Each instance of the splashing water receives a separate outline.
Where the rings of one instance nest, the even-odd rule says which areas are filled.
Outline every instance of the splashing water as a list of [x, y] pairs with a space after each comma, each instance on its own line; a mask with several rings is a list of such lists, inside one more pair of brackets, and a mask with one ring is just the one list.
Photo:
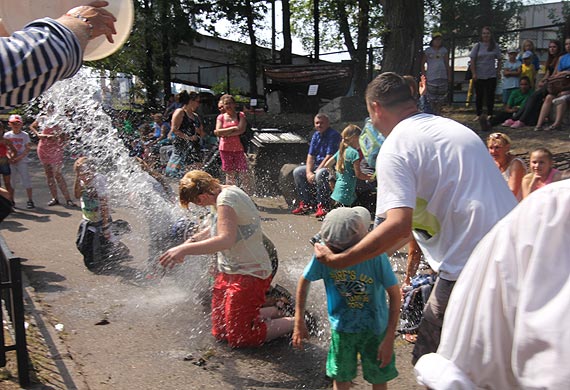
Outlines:
[[[69, 139], [68, 149], [73, 157], [85, 156], [92, 160], [98, 172], [106, 176], [111, 209], [123, 208], [128, 214], [131, 225], [142, 226], [142, 229], [134, 229], [128, 237], [129, 247], [138, 249], [148, 247], [148, 254], [132, 259], [129, 263], [131, 274], [126, 277], [141, 282], [150, 277], [162, 284], [161, 278], [165, 273], [157, 263], [158, 256], [167, 249], [180, 243], [180, 237], [174, 237], [173, 226], [182, 219], [198, 220], [198, 212], [185, 210], [169, 198], [159, 183], [140, 167], [136, 160], [130, 156], [111, 117], [106, 113], [97, 98], [100, 88], [92, 74], [83, 68], [72, 78], [58, 82], [33, 102], [41, 110], [43, 127], [58, 127]], [[204, 290], [208, 290], [209, 278], [207, 271], [208, 261], [200, 256], [185, 262], [184, 266], [167, 272], [173, 281], [165, 281], [161, 294], [177, 290], [189, 295], [187, 300], [195, 303], [204, 301], [200, 294]], [[151, 293], [145, 292], [139, 299], [151, 304], [160, 300]], [[197, 326], [203, 329], [203, 324]], [[177, 284], [174, 288], [171, 283]], [[207, 322], [205, 317], [202, 322]], [[116, 266], [111, 264], [109, 268]]]

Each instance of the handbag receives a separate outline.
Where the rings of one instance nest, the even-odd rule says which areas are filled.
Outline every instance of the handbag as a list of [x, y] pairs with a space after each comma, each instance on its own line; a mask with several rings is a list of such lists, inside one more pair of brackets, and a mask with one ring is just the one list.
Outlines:
[[547, 81], [546, 85], [548, 93], [554, 95], [558, 95], [560, 92], [570, 90], [570, 71], [564, 71], [556, 74], [550, 77]]

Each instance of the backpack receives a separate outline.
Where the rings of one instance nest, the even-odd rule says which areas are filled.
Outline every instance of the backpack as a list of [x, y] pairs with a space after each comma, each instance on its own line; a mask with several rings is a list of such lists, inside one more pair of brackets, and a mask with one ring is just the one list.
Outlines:
[[361, 150], [364, 157], [369, 166], [374, 169], [376, 165], [376, 161], [380, 148], [386, 138], [376, 129], [374, 127], [370, 119], [371, 118], [365, 118], [365, 123], [361, 132], [359, 139]]
[[[246, 127], [244, 133], [239, 136], [240, 137], [240, 141], [243, 147], [245, 153], [247, 153], [251, 141], [253, 137], [254, 133], [249, 123], [250, 122], [246, 123]], [[240, 118], [240, 112], [238, 112], [237, 115], [238, 120], [238, 124], [239, 124]]]

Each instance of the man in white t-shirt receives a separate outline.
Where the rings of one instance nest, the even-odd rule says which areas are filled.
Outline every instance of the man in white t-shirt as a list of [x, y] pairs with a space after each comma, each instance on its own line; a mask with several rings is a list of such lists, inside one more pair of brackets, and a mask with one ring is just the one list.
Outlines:
[[321, 245], [315, 245], [315, 251], [319, 260], [335, 268], [347, 267], [384, 252], [390, 253], [404, 245], [412, 232], [430, 265], [439, 276], [425, 309], [414, 352], [414, 363], [421, 355], [437, 351], [443, 318], [451, 290], [474, 247], [491, 228], [516, 205], [516, 201], [480, 138], [468, 128], [452, 120], [418, 112], [416, 103], [405, 80], [397, 74], [388, 72], [379, 76], [369, 84], [366, 95], [367, 107], [373, 124], [386, 138], [378, 156], [376, 168], [378, 185], [376, 216], [386, 219], [358, 244], [343, 253], [334, 254]]

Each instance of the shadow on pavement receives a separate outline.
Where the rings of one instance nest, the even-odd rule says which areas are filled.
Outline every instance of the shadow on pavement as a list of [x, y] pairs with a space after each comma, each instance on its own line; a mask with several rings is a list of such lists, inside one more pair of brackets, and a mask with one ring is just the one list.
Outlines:
[[37, 265], [25, 264], [30, 260], [25, 258], [21, 258], [23, 271], [27, 276], [31, 284], [37, 292], [47, 293], [64, 291], [68, 288], [56, 283], [60, 283], [66, 280], [66, 278], [58, 273], [42, 270], [46, 267]]

